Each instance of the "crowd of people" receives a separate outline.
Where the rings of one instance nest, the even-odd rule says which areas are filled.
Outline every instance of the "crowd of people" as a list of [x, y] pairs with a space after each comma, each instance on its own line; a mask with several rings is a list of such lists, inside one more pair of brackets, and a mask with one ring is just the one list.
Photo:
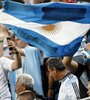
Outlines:
[[[90, 34], [89, 36], [90, 30], [84, 38], [79, 49], [76, 53], [76, 54], [72, 56], [56, 57], [47, 57], [40, 49], [35, 47], [30, 44], [28, 44], [16, 37], [13, 31], [5, 26], [1, 24], [0, 25], [0, 100], [82, 100], [82, 99], [90, 96]], [[45, 0], [12, 0], [14, 1], [27, 4], [35, 4], [45, 2], [61, 2], [76, 3], [76, 1], [74, 0]], [[90, 97], [89, 99], [86, 100], [90, 100]], [[90, 1], [85, 1], [88, 2]]]

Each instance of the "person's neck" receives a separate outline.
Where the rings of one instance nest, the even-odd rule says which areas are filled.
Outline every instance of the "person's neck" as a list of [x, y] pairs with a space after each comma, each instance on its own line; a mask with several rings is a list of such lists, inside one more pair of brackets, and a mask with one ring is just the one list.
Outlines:
[[57, 80], [61, 80], [70, 72], [68, 70], [65, 70], [61, 72], [60, 73], [57, 78], [59, 79]]

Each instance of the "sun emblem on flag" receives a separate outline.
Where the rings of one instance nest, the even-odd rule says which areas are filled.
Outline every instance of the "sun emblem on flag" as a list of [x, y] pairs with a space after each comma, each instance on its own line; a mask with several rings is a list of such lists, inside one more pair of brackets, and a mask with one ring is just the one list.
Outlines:
[[50, 25], [42, 26], [41, 29], [43, 34], [48, 35], [53, 35], [58, 33], [58, 30], [60, 30], [60, 25], [54, 24], [48, 24]]
[[56, 25], [50, 24], [46, 26], [41, 27], [45, 30], [48, 31], [50, 31], [54, 30], [55, 26]]

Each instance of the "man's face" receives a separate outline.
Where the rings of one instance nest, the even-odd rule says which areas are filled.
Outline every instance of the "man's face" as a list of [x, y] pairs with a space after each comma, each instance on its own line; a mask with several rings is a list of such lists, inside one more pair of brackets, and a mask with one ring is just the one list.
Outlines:
[[55, 81], [56, 79], [56, 69], [52, 68], [52, 69], [48, 67], [48, 70], [50, 74], [53, 78]]
[[26, 45], [26, 43], [17, 38], [15, 40], [16, 45], [20, 48], [24, 48]]
[[15, 92], [18, 94], [26, 89], [25, 85], [19, 83], [18, 80], [17, 80], [15, 88]]

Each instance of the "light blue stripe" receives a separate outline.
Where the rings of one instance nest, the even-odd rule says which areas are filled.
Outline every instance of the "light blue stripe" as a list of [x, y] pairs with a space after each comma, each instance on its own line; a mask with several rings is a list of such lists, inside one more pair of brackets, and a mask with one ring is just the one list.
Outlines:
[[55, 43], [41, 35], [37, 33], [30, 30], [19, 29], [17, 32], [14, 33], [22, 40], [35, 46], [41, 49], [45, 52], [47, 56], [63, 56], [68, 55], [66, 56], [70, 55], [69, 56], [74, 54], [78, 49], [81, 43], [83, 37], [79, 37], [71, 42], [70, 44], [64, 45], [59, 45]]
[[14, 72], [9, 72], [8, 75], [9, 82], [10, 84], [10, 88], [11, 92], [12, 100], [16, 100], [15, 85], [16, 83], [16, 73]]
[[90, 6], [89, 2], [87, 5], [86, 3], [80, 4], [81, 3], [76, 4], [60, 3], [45, 3], [30, 5], [31, 4], [27, 5], [23, 4], [14, 2], [12, 1], [7, 1], [9, 2], [4, 2], [4, 12], [5, 12], [14, 16], [25, 21], [30, 22], [30, 21], [44, 24], [56, 23], [57, 21], [61, 22], [59, 21], [72, 21], [82, 23], [90, 23]]
[[44, 51], [44, 52], [48, 57], [53, 56], [70, 56], [71, 54], [71, 56], [77, 51], [81, 44], [81, 42], [83, 38], [84, 37], [78, 37], [78, 38], [74, 40], [70, 43], [66, 45], [61, 45], [57, 44], [45, 37], [39, 34], [38, 33], [31, 30], [24, 29], [19, 27], [12, 26], [8, 25], [10, 26], [6, 25], [9, 27], [14, 31], [15, 35], [23, 41], [32, 45], [39, 48], [43, 51]]

